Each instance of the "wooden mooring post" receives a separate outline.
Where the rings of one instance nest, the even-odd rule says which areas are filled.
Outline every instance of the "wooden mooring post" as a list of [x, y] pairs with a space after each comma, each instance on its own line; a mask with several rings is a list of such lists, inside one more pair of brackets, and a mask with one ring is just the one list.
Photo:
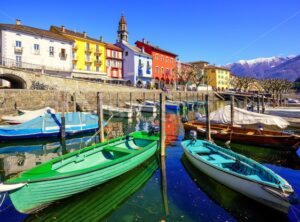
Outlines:
[[206, 122], [206, 139], [209, 141], [211, 141], [210, 123], [209, 114], [209, 96], [207, 93], [205, 96], [205, 106]]
[[231, 114], [231, 126], [235, 125], [234, 124], [234, 95], [231, 95], [230, 98], [231, 104], [230, 102]]
[[103, 93], [99, 92], [97, 94], [97, 107], [98, 123], [99, 140], [100, 142], [104, 142], [104, 135], [103, 118], [103, 105], [102, 94]]
[[143, 92], [143, 102], [147, 101], [146, 100], [146, 94], [147, 93]]
[[265, 98], [263, 94], [262, 95], [262, 112], [264, 115], [265, 111]]
[[252, 112], [254, 112], [255, 100], [254, 93], [252, 96]]
[[243, 108], [247, 110], [247, 96], [244, 96], [243, 99]]
[[119, 107], [119, 93], [117, 93], [116, 96], [116, 106]]
[[160, 140], [161, 152], [161, 156], [164, 157], [165, 155], [165, 137], [166, 139], [165, 132], [165, 95], [164, 93], [160, 93]]
[[63, 91], [61, 94], [61, 138], [62, 140], [65, 139], [66, 135], [65, 130], [65, 94]]
[[132, 107], [132, 93], [131, 91], [129, 97], [130, 95], [130, 107]]
[[166, 169], [165, 156], [162, 156], [161, 159], [161, 176], [162, 194], [164, 208], [166, 216], [169, 215], [168, 201], [167, 190], [167, 180]]
[[260, 97], [258, 92], [257, 95], [257, 113], [260, 113]]

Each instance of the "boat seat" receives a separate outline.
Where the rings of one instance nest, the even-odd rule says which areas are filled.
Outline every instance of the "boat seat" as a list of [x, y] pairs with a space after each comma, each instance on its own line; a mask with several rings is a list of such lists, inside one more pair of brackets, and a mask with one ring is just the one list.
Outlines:
[[136, 152], [136, 150], [133, 150], [122, 148], [111, 146], [107, 146], [102, 149], [105, 151], [107, 151], [118, 152], [130, 154]]
[[254, 135], [254, 132], [250, 132], [252, 131], [248, 132], [247, 131], [246, 135]]
[[211, 154], [212, 150], [208, 148], [201, 147], [201, 148], [194, 149], [193, 151], [198, 154], [200, 155], [203, 154]]
[[262, 179], [258, 176], [254, 174], [250, 174], [252, 175], [247, 175], [247, 177], [256, 181], [262, 181]]
[[235, 160], [229, 158], [225, 158], [222, 156], [217, 154], [213, 154], [209, 156], [215, 160], [210, 161], [211, 163], [216, 164], [231, 163], [235, 163]]

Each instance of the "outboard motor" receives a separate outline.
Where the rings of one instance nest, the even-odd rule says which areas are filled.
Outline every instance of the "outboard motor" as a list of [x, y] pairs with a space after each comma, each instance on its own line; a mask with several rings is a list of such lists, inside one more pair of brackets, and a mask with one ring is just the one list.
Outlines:
[[181, 118], [181, 122], [184, 123], [188, 122], [189, 121], [187, 116], [184, 116]]
[[152, 123], [149, 127], [149, 131], [148, 132], [150, 136], [153, 135], [154, 135], [160, 132], [160, 127], [158, 125], [154, 125]]
[[197, 140], [197, 132], [195, 130], [191, 130], [189, 136], [190, 136], [190, 140], [194, 142], [195, 141]]

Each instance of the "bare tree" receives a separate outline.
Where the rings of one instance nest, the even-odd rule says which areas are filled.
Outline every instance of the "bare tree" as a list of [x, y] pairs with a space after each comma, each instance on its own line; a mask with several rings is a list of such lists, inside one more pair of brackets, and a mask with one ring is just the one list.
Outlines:
[[184, 86], [184, 91], [188, 90], [187, 89], [187, 86], [188, 84], [193, 78], [194, 73], [193, 70], [192, 66], [181, 66], [180, 68], [176, 67], [174, 71], [177, 78], [178, 82], [182, 83]]

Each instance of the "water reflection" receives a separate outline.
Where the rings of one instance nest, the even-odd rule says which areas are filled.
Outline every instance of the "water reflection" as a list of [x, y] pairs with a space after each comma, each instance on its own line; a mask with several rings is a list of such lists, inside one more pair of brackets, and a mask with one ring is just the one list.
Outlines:
[[129, 197], [142, 187], [152, 176], [158, 168], [158, 161], [157, 157], [152, 157], [152, 158], [129, 172], [102, 185], [89, 190], [61, 201], [53, 205], [38, 213], [27, 218], [26, 221], [54, 221], [52, 220], [61, 221], [99, 221], [116, 208]]
[[230, 212], [236, 218], [241, 221], [287, 221], [288, 219], [286, 216], [276, 211], [262, 205], [234, 191], [228, 188], [214, 180], [197, 169], [190, 163], [184, 154], [181, 159], [185, 169], [190, 176], [193, 180], [199, 187], [203, 191], [214, 201]]

